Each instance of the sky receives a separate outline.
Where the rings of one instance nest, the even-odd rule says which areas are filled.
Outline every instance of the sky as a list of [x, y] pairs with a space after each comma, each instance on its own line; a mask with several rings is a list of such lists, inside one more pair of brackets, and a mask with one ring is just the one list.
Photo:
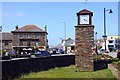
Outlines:
[[52, 46], [56, 45], [60, 43], [61, 43], [61, 39], [64, 38], [64, 24], [61, 22], [65, 21], [66, 23], [66, 37], [69, 38], [75, 39], [75, 27], [73, 27], [77, 25], [77, 17], [76, 13], [85, 8], [93, 12], [93, 18], [92, 16], [93, 22], [92, 20], [94, 27], [95, 25], [94, 31], [98, 33], [97, 35], [98, 39], [101, 39], [103, 34], [103, 10], [105, 7], [107, 11], [107, 9], [112, 9], [113, 13], [111, 14], [109, 14], [106, 10], [106, 21], [107, 31], [107, 35], [118, 35], [118, 2], [86, 2], [88, 3], [82, 2], [2, 2], [0, 6], [2, 7], [2, 10], [0, 9], [2, 12], [0, 18], [2, 18], [2, 21], [0, 21], [3, 27], [3, 32], [10, 32], [15, 29], [16, 24], [17, 25], [20, 27], [22, 27], [28, 24], [33, 24], [39, 27], [44, 30], [45, 25], [47, 25], [48, 37], [49, 45]]

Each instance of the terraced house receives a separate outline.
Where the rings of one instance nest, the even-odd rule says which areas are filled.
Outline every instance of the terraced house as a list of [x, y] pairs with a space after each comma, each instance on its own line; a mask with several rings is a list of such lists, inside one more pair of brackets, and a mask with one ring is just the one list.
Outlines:
[[45, 26], [45, 30], [43, 30], [40, 28], [34, 25], [26, 25], [20, 28], [19, 29], [18, 24], [13, 32], [12, 30], [11, 32], [13, 35], [12, 44], [13, 42], [13, 49], [15, 49], [17, 51], [21, 52], [26, 50], [30, 51], [34, 49], [36, 47], [39, 49], [45, 49], [45, 51], [48, 47], [48, 43], [47, 34], [48, 34], [46, 30], [46, 28]]
[[[0, 36], [0, 42], [2, 40], [2, 47], [3, 50], [8, 50], [12, 49], [12, 35], [13, 37], [12, 33], [4, 32], [2, 34], [2, 39], [1, 38]], [[1, 45], [1, 42], [0, 44]], [[0, 46], [0, 47], [1, 47], [1, 46]]]

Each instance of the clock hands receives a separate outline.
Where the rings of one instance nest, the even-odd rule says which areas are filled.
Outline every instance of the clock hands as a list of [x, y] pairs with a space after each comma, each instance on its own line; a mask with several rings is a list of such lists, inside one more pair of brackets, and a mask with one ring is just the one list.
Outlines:
[[83, 19], [87, 25], [88, 20], [87, 19]]
[[87, 21], [85, 18], [84, 21]]

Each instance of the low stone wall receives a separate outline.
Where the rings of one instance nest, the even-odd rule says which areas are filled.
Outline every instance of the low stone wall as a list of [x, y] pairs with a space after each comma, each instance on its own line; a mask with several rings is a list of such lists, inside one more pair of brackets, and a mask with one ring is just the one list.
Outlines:
[[115, 77], [119, 79], [117, 80], [120, 80], [120, 67], [119, 69], [116, 65], [112, 64], [108, 64], [108, 68], [111, 69], [112, 72]]
[[2, 79], [4, 80], [9, 79], [13, 79], [17, 77], [19, 77], [24, 74], [32, 72], [36, 72], [46, 70], [57, 67], [62, 67], [71, 65], [75, 64], [75, 55], [64, 55], [60, 56], [53, 56], [49, 57], [37, 58], [19, 59], [21, 60], [8, 60], [0, 62], [2, 63]]

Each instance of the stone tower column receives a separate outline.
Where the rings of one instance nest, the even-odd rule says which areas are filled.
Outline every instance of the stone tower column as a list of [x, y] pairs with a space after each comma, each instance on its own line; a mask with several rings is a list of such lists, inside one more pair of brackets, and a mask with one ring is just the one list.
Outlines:
[[94, 43], [94, 25], [92, 25], [92, 17], [93, 13], [85, 9], [77, 13], [78, 19], [78, 23], [76, 27], [75, 25], [75, 45], [76, 49], [75, 58], [75, 62], [77, 70], [78, 71], [93, 71], [94, 69], [93, 54], [93, 50], [92, 50]]

